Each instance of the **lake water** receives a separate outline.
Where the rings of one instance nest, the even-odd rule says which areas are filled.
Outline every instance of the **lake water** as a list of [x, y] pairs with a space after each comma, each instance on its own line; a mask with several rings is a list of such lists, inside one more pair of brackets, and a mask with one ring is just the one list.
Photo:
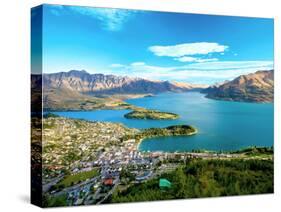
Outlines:
[[186, 124], [194, 126], [198, 129], [198, 134], [191, 136], [160, 137], [147, 139], [142, 142], [138, 148], [142, 151], [189, 151], [195, 149], [222, 150], [235, 150], [250, 146], [273, 146], [273, 115], [274, 109], [273, 104], [267, 104], [247, 103], [224, 101], [219, 101], [205, 98], [204, 95], [197, 92], [189, 92], [185, 93], [166, 93], [151, 97], [127, 100], [127, 102], [132, 104], [150, 109], [156, 109], [161, 111], [172, 112], [180, 115], [180, 119], [176, 120], [133, 120], [124, 118], [124, 115], [130, 110], [106, 110], [73, 112], [54, 112], [57, 114], [65, 117], [85, 119], [93, 121], [101, 121], [120, 122], [129, 127], [139, 128], [162, 127], [178, 124]]

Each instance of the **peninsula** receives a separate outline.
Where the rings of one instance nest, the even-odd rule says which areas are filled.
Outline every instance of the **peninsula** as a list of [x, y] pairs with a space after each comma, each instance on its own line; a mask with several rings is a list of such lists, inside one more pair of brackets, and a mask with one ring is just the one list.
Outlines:
[[139, 138], [141, 139], [154, 137], [169, 136], [189, 136], [194, 135], [197, 133], [197, 129], [189, 125], [174, 125], [172, 126], [171, 126], [163, 128], [149, 128], [142, 131], [138, 134], [136, 136], [137, 140]]

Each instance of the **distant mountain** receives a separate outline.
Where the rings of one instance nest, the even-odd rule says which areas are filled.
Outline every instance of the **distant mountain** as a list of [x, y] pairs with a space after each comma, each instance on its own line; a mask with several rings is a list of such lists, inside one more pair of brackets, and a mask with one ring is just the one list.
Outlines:
[[238, 77], [231, 81], [223, 83], [224, 84], [211, 86], [209, 88], [202, 90], [202, 93], [207, 93], [206, 97], [214, 99], [223, 100], [237, 101], [254, 102], [273, 102], [274, 98], [274, 70], [268, 71], [259, 71], [246, 75], [242, 75]]
[[180, 92], [195, 89], [200, 89], [204, 87], [200, 85], [195, 85], [187, 83], [183, 83], [164, 81], [157, 81], [140, 78], [134, 78], [125, 76], [121, 76], [98, 74], [90, 74], [85, 71], [79, 71], [74, 70], [67, 72], [62, 72], [50, 74], [43, 74], [43, 81], [44, 91], [52, 90], [54, 89], [62, 91], [69, 93], [78, 94], [96, 95], [105, 94], [141, 94], [152, 93], [152, 94], [170, 91], [173, 92]]
[[130, 109], [132, 106], [122, 100], [126, 99], [142, 97], [163, 92], [180, 92], [194, 90], [201, 90], [207, 87], [202, 85], [192, 85], [194, 84], [175, 82], [150, 80], [141, 78], [135, 78], [131, 77], [99, 74], [90, 74], [85, 71], [72, 70], [68, 72], [62, 72], [50, 74], [36, 75], [32, 75], [31, 83], [33, 104], [36, 105], [36, 100], [40, 100], [41, 93], [41, 82], [43, 85], [43, 100], [44, 110], [84, 110], [107, 109], [115, 109], [117, 108]]

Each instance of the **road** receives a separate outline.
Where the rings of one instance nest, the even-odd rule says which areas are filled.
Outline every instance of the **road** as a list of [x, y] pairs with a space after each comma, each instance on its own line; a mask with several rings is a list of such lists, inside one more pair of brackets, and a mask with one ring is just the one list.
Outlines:
[[102, 203], [111, 195], [112, 195], [115, 190], [119, 184], [119, 178], [117, 182], [115, 183], [117, 184], [114, 184], [113, 188], [109, 191], [105, 197], [96, 204], [98, 205]]
[[54, 179], [50, 182], [43, 185], [43, 189], [42, 187], [43, 192], [47, 192], [51, 187], [59, 182], [64, 176], [62, 175], [60, 176], [59, 176]]
[[93, 183], [100, 177], [98, 176], [99, 177], [95, 177], [87, 181], [84, 181], [71, 187], [64, 188], [64, 189], [58, 192], [52, 194], [53, 196], [57, 196], [61, 195], [66, 192], [71, 192], [69, 191], [75, 190], [79, 188], [88, 184]]

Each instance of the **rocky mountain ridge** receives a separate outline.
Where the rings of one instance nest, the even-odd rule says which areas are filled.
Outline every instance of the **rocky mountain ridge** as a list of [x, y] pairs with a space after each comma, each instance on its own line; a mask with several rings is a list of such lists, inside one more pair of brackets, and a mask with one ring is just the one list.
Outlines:
[[202, 93], [207, 93], [206, 97], [219, 100], [239, 101], [252, 102], [273, 102], [274, 98], [274, 70], [270, 70], [268, 71], [258, 71], [254, 73], [249, 74], [240, 76], [231, 81], [215, 86], [210, 86], [209, 88], [202, 90]]

